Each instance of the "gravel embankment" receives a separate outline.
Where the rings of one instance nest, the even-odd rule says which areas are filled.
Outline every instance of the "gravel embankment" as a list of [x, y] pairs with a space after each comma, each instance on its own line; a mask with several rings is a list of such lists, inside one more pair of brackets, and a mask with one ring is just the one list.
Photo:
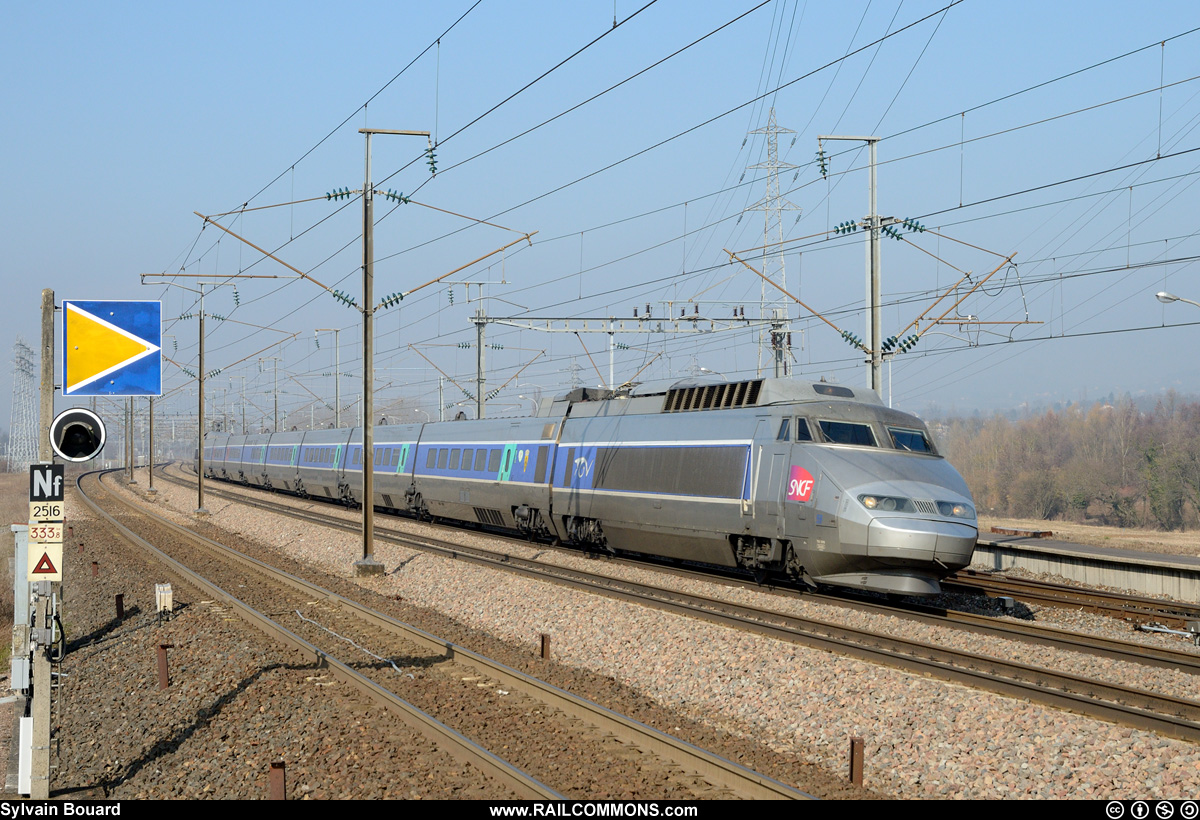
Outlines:
[[[387, 576], [362, 583], [365, 588], [442, 614], [535, 653], [540, 633], [551, 634], [556, 661], [613, 678], [668, 708], [678, 710], [704, 724], [793, 753], [841, 776], [850, 736], [866, 737], [866, 785], [882, 793], [908, 797], [1190, 798], [1200, 783], [1199, 746], [825, 653], [696, 622], [689, 619], [378, 543], [375, 554], [389, 569]], [[206, 500], [212, 524], [272, 544], [289, 555], [344, 578], [361, 549], [356, 536], [314, 530], [213, 497]], [[950, 635], [922, 635], [922, 640], [957, 641], [979, 652], [993, 651], [1037, 665], [1072, 665], [1076, 671], [1102, 674], [1094, 667], [1107, 667], [1106, 677], [1190, 695], [1191, 676], [1042, 654], [1050, 650], [936, 629]], [[802, 613], [839, 621], [860, 620], [872, 628], [914, 636], [926, 629], [894, 618], [861, 615], [802, 601], [793, 605]], [[195, 506], [195, 493], [161, 483], [159, 505], [189, 513]], [[594, 570], [597, 562], [506, 543], [504, 550], [557, 562], [579, 561]], [[1091, 616], [1085, 619], [1053, 612], [1054, 619], [1101, 624], [1100, 629], [1130, 638], [1128, 628]], [[761, 594], [704, 584], [724, 595], [753, 600]], [[458, 537], [474, 541], [481, 536], [465, 532]]]
[[[64, 663], [69, 685], [62, 690], [61, 739], [53, 795], [127, 798], [265, 797], [268, 764], [279, 756], [288, 761], [288, 797], [369, 798], [506, 797], [493, 786], [479, 785], [479, 776], [450, 761], [375, 708], [343, 697], [340, 685], [276, 649], [263, 650], [263, 638], [187, 588], [176, 585], [176, 600], [187, 603], [176, 620], [160, 626], [151, 615], [154, 583], [164, 580], [162, 571], [131, 552], [82, 514], [82, 502], [71, 502], [73, 524], [86, 549], [68, 548], [64, 605], [73, 646]], [[730, 735], [665, 708], [609, 677], [537, 659], [526, 647], [504, 643], [429, 610], [371, 592], [340, 578], [317, 577], [313, 580], [342, 594], [350, 593], [374, 607], [653, 725], [819, 796], [829, 798], [887, 796], [860, 789], [810, 763], [747, 738]], [[302, 570], [289, 559], [204, 523], [198, 529], [294, 573]], [[591, 795], [622, 799], [668, 796], [647, 790], [644, 775], [636, 773], [621, 788]], [[155, 650], [161, 640], [176, 644], [169, 652], [173, 686], [164, 693], [157, 689]], [[592, 762], [596, 773], [620, 770], [625, 751], [613, 750]], [[126, 619], [115, 623], [113, 596], [125, 592]], [[169, 508], [171, 492], [163, 486], [157, 506]], [[268, 515], [268, 527], [285, 533], [286, 526]], [[99, 560], [100, 576], [91, 577], [91, 560]], [[570, 754], [560, 754], [562, 765], [570, 765]]]
[[[72, 544], [65, 551], [64, 613], [69, 642], [55, 717], [58, 742], [51, 797], [133, 799], [266, 798], [272, 761], [284, 760], [288, 799], [427, 799], [446, 798], [511, 799], [511, 794], [467, 769], [419, 735], [330, 676], [276, 645], [220, 607], [177, 582], [173, 586], [178, 613], [163, 623], [153, 613], [153, 583], [167, 581], [165, 573], [88, 516], [81, 501], [71, 504], [75, 539], [86, 544], [83, 553]], [[157, 655], [159, 644], [168, 644], [169, 688], [159, 689]], [[125, 619], [116, 620], [115, 595], [125, 594]], [[92, 576], [91, 561], [98, 562], [98, 575]]]

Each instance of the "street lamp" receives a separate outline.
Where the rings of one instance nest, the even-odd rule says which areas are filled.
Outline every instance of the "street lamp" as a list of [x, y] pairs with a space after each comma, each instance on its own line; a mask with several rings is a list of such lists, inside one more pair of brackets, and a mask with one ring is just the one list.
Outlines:
[[1156, 294], [1156, 298], [1162, 303], [1167, 304], [1180, 301], [1200, 307], [1200, 303], [1186, 298], [1175, 295], [1165, 291], [1161, 291]]

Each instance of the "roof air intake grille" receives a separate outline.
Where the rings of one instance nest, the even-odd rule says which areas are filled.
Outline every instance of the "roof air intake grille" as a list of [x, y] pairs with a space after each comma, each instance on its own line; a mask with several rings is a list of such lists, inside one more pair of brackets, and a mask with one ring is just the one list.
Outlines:
[[671, 389], [668, 393], [663, 412], [681, 412], [695, 410], [724, 409], [751, 406], [756, 405], [762, 386], [762, 379], [742, 382]]

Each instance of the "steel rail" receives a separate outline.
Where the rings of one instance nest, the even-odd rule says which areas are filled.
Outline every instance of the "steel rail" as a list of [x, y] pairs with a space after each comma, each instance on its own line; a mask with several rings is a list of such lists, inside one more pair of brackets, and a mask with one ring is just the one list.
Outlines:
[[[381, 530], [376, 538], [453, 558], [461, 558], [543, 580], [549, 579], [592, 592], [635, 601], [641, 604], [841, 654], [1061, 708], [1081, 714], [1200, 743], [1200, 702], [1174, 698], [1049, 670], [843, 626], [816, 619], [801, 618], [582, 571], [553, 566], [505, 554]], [[278, 505], [260, 505], [274, 511], [350, 531], [354, 523], [312, 511], [282, 510]], [[236, 493], [230, 496], [255, 507], [260, 504]]]
[[1143, 623], [1152, 621], [1167, 622], [1183, 628], [1188, 620], [1200, 620], [1200, 607], [1186, 603], [1102, 590], [1088, 589], [1032, 579], [1015, 578], [969, 570], [960, 571], [943, 582], [943, 588], [981, 593], [990, 597], [1005, 595], [1042, 605], [1061, 608], [1079, 608]]
[[[188, 568], [133, 532], [100, 507], [83, 488], [83, 479], [94, 475], [99, 485], [102, 472], [80, 474], [76, 482], [81, 497], [90, 508], [109, 523], [126, 541], [151, 553], [181, 579], [227, 605], [243, 619], [276, 641], [298, 652], [319, 668], [329, 668], [333, 675], [391, 711], [407, 725], [429, 738], [461, 763], [472, 765], [525, 799], [564, 800], [564, 796], [538, 781], [368, 678], [359, 673]], [[120, 496], [106, 489], [113, 498], [125, 502]]]
[[[114, 496], [120, 502], [184, 537], [192, 539], [243, 564], [328, 603], [335, 603], [369, 623], [396, 633], [426, 649], [444, 653], [446, 659], [480, 668], [507, 688], [521, 691], [567, 714], [580, 719], [654, 754], [670, 760], [714, 785], [750, 799], [813, 799], [808, 794], [769, 777], [541, 680], [361, 604], [306, 580], [282, 571], [139, 507], [128, 499]], [[376, 530], [377, 540], [392, 540]]]

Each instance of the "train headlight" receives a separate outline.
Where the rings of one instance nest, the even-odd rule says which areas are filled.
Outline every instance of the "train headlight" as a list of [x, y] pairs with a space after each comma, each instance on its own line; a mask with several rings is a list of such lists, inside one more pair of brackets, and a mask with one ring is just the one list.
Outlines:
[[974, 509], [969, 505], [964, 503], [959, 503], [940, 501], [937, 504], [939, 513], [945, 516], [973, 520], [976, 518]]
[[909, 498], [874, 495], [861, 495], [858, 500], [869, 510], [909, 512], [915, 511], [915, 506]]

